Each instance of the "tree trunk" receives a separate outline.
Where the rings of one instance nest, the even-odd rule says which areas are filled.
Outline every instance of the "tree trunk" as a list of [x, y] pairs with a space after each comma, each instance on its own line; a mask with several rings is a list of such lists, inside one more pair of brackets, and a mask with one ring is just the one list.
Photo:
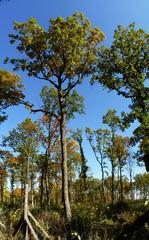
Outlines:
[[66, 143], [66, 139], [64, 127], [64, 122], [63, 120], [60, 124], [60, 128], [61, 144], [62, 161], [62, 197], [64, 206], [65, 216], [68, 221], [71, 221], [71, 213], [69, 197], [68, 184], [68, 177], [67, 160], [67, 154]]
[[60, 135], [61, 151], [61, 155], [62, 161], [61, 165], [62, 169], [62, 199], [64, 207], [64, 211], [66, 220], [69, 222], [71, 221], [71, 210], [69, 198], [68, 183], [68, 177], [67, 160], [67, 156], [66, 139], [66, 129], [65, 131], [66, 125], [66, 117], [64, 111], [64, 99], [62, 98], [61, 91], [58, 91], [59, 102], [60, 110]]
[[32, 176], [31, 178], [31, 200], [32, 208], [34, 208], [34, 180]]
[[112, 154], [111, 159], [112, 173], [112, 183], [111, 190], [111, 194], [112, 206], [114, 204], [115, 192], [114, 193], [115, 189], [114, 183], [115, 177], [115, 171], [114, 156], [114, 151], [115, 137], [115, 132], [113, 128], [112, 129], [112, 140], [111, 138], [112, 142]]
[[[26, 173], [25, 188], [24, 203], [24, 220], [26, 221], [28, 218], [28, 200], [29, 184], [29, 156], [27, 157], [26, 168]], [[29, 240], [29, 231], [27, 223], [26, 226], [25, 240]]]
[[115, 191], [114, 186], [114, 174], [115, 176], [114, 171], [114, 165], [113, 160], [111, 160], [112, 170], [112, 181], [111, 192], [111, 196], [112, 206], [114, 203], [114, 189]]
[[101, 158], [101, 167], [102, 181], [101, 179], [102, 183], [101, 181], [102, 187], [102, 202], [105, 202], [105, 196], [104, 183], [104, 174], [103, 161], [102, 156]]
[[[24, 207], [24, 219], [26, 220], [28, 217], [28, 183], [26, 183], [25, 186], [25, 192]], [[26, 223], [26, 229], [25, 240], [29, 240], [29, 237], [28, 226]]]
[[123, 199], [123, 185], [122, 172], [122, 168], [120, 164], [120, 200], [122, 203]]
[[132, 176], [132, 171], [130, 169], [130, 176], [129, 174], [130, 181], [129, 179], [131, 190], [131, 200], [135, 199], [134, 198], [133, 189]]
[[83, 179], [84, 189], [82, 190], [86, 191], [87, 189], [86, 181], [87, 177], [87, 171], [88, 167], [86, 165], [86, 160], [84, 154], [83, 147], [82, 146], [82, 142], [79, 142], [80, 151], [82, 163], [81, 170], [81, 174]]
[[20, 178], [21, 186], [21, 195], [22, 207], [24, 203], [24, 194], [25, 190], [24, 177], [25, 177], [24, 174], [23, 169], [24, 171], [23, 164], [21, 164], [21, 180]]
[[47, 151], [46, 149], [44, 164], [43, 162], [42, 173], [41, 177], [40, 190], [40, 207], [42, 211], [43, 209], [43, 204], [44, 192], [44, 188], [45, 174], [45, 169], [47, 158]]
[[14, 173], [14, 169], [12, 169], [11, 172], [11, 181], [10, 179], [11, 185], [11, 201], [13, 204], [14, 200], [14, 178], [15, 180]]
[[1, 192], [0, 194], [1, 196], [1, 204], [3, 204], [3, 188], [4, 190], [3, 181], [3, 175], [1, 173], [1, 190], [0, 188]]

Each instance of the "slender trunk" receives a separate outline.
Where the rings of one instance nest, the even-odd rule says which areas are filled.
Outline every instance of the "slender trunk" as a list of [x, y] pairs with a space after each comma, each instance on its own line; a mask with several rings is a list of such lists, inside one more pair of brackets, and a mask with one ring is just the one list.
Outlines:
[[111, 160], [112, 172], [112, 183], [111, 190], [111, 194], [112, 206], [114, 204], [114, 200], [115, 196], [114, 192], [115, 190], [114, 182], [115, 178], [115, 171], [114, 156], [114, 149], [115, 135], [114, 129], [112, 127], [112, 156]]
[[12, 204], [14, 201], [14, 178], [15, 180], [14, 175], [14, 169], [12, 169], [11, 172], [11, 200]]
[[133, 192], [132, 179], [132, 171], [130, 169], [130, 182], [131, 194], [131, 200], [133, 200]]
[[112, 177], [111, 175], [112, 179], [112, 183], [110, 184], [112, 184], [111, 189], [111, 196], [112, 206], [114, 203], [114, 176], [115, 178], [114, 169], [114, 165], [113, 160], [111, 160], [112, 170]]
[[64, 127], [64, 123], [65, 122], [61, 121], [60, 126], [61, 145], [62, 161], [62, 197], [64, 206], [65, 216], [68, 221], [72, 220], [71, 219], [71, 213], [69, 197], [68, 184], [68, 177], [67, 160], [67, 156], [66, 141], [65, 130], [63, 129]]
[[3, 187], [4, 189], [3, 184], [3, 177], [1, 173], [1, 203], [3, 203]]
[[[29, 156], [27, 157], [26, 168], [26, 174], [25, 185], [25, 189], [24, 204], [24, 219], [27, 220], [28, 218], [28, 201], [29, 197], [28, 199], [29, 187]], [[27, 223], [26, 225], [26, 229], [25, 240], [29, 240], [29, 231]]]
[[34, 208], [34, 179], [32, 175], [31, 177], [31, 200], [32, 208]]
[[122, 177], [123, 179], [122, 174], [122, 166], [120, 164], [120, 199], [122, 203], [123, 199], [123, 180]]
[[71, 204], [73, 199], [72, 196], [73, 195], [72, 192], [72, 178], [70, 177], [68, 181], [69, 197], [70, 204]]
[[57, 181], [55, 179], [55, 184], [54, 197], [54, 204], [57, 210], [58, 206], [58, 188]]
[[105, 202], [105, 196], [104, 183], [104, 172], [103, 163], [103, 159], [101, 159], [101, 167], [102, 181], [102, 201]]
[[49, 164], [50, 152], [47, 156], [47, 159], [45, 169], [45, 184], [46, 198], [46, 206], [50, 206], [50, 192], [51, 186], [50, 188], [51, 182], [50, 184], [51, 177], [50, 179], [50, 174], [48, 174], [48, 168]]
[[46, 199], [46, 205], [49, 206], [50, 206], [51, 201], [50, 196], [50, 190], [48, 189], [52, 189], [50, 187], [50, 180], [51, 180], [50, 176], [48, 169], [49, 171], [49, 165], [51, 158], [51, 136], [52, 138], [51, 133], [51, 119], [52, 121], [51, 117], [49, 120], [48, 129], [48, 142], [46, 154], [45, 165], [44, 170], [45, 168], [45, 183]]
[[[28, 217], [28, 183], [26, 183], [25, 186], [25, 193], [24, 208], [24, 219], [26, 220]], [[29, 240], [29, 237], [28, 226], [26, 223], [26, 227], [25, 240]]]
[[117, 172], [117, 181], [116, 194], [116, 201], [119, 201], [120, 199], [121, 194], [120, 193], [120, 167], [118, 163], [118, 165], [117, 169], [118, 167]]
[[68, 177], [67, 160], [67, 156], [66, 139], [66, 134], [65, 130], [66, 126], [66, 117], [64, 111], [64, 99], [62, 98], [61, 91], [58, 91], [59, 102], [60, 112], [60, 137], [61, 147], [61, 151], [62, 165], [61, 163], [62, 171], [62, 198], [64, 207], [65, 217], [69, 223], [71, 220], [71, 211], [69, 198], [68, 183]]
[[102, 202], [105, 203], [105, 193], [104, 178], [104, 160], [102, 151], [100, 151], [100, 157], [101, 161], [100, 159], [101, 174], [101, 182], [102, 196]]
[[47, 204], [49, 207], [51, 204], [51, 200], [52, 186], [51, 175], [49, 172], [47, 175], [47, 181], [45, 182], [47, 182], [46, 186], [46, 190]]
[[24, 192], [25, 188], [24, 179], [24, 175], [23, 168], [24, 170], [23, 165], [22, 163], [21, 168], [21, 180], [20, 178], [21, 182], [21, 196], [22, 206], [23, 206], [24, 198], [24, 194], [25, 190]]
[[43, 205], [44, 191], [44, 187], [45, 173], [45, 169], [47, 158], [47, 151], [46, 149], [44, 164], [43, 162], [42, 173], [41, 178], [40, 193], [40, 205], [42, 211], [43, 209]]
[[87, 177], [87, 171], [88, 167], [86, 165], [86, 160], [84, 154], [83, 147], [82, 146], [82, 142], [79, 142], [80, 151], [82, 163], [81, 170], [81, 174], [83, 179], [84, 189], [82, 190], [86, 191], [87, 189], [86, 181]]
[[102, 204], [105, 200], [104, 191], [104, 175], [103, 160], [102, 154], [100, 151], [100, 161], [99, 158], [95, 149], [91, 144], [96, 160], [97, 160], [97, 161], [100, 165], [101, 172], [102, 176], [101, 189], [101, 195], [100, 193]]

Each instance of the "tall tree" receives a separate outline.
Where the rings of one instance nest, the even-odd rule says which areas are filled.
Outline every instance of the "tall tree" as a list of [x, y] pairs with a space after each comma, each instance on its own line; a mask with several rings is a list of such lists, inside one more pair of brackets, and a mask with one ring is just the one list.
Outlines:
[[9, 136], [8, 137], [4, 137], [3, 142], [4, 145], [10, 147], [15, 153], [20, 154], [20, 162], [18, 159], [18, 164], [21, 164], [21, 169], [22, 167], [24, 168], [20, 171], [22, 172], [23, 184], [29, 184], [29, 180], [31, 186], [33, 183], [33, 178], [35, 178], [34, 167], [35, 163], [35, 159], [39, 145], [39, 139], [40, 131], [41, 131], [38, 123], [36, 122], [32, 122], [32, 120], [28, 118], [22, 122], [22, 123], [17, 126], [17, 128], [9, 132]]
[[[66, 143], [66, 113], [65, 111], [67, 104], [66, 98], [75, 87], [83, 81], [84, 77], [90, 73], [92, 64], [95, 62], [96, 54], [97, 56], [98, 45], [104, 38], [104, 34], [97, 28], [92, 29], [90, 23], [87, 18], [85, 18], [83, 14], [78, 14], [77, 13], [66, 18], [66, 20], [61, 17], [55, 19], [51, 19], [48, 30], [46, 31], [40, 26], [38, 24], [34, 18], [30, 18], [28, 22], [22, 23], [15, 23], [14, 28], [17, 32], [16, 34], [10, 34], [11, 39], [10, 43], [17, 43], [17, 49], [23, 54], [23, 58], [13, 59], [10, 61], [15, 65], [14, 70], [26, 70], [29, 76], [33, 76], [41, 80], [45, 80], [55, 88], [57, 92], [59, 102], [60, 130], [62, 165], [62, 184], [64, 204], [64, 209], [66, 220], [71, 221], [71, 211], [69, 199], [68, 188], [67, 154]], [[74, 113], [75, 111], [75, 103], [74, 105]]]
[[130, 142], [128, 138], [129, 137], [123, 137], [119, 135], [117, 135], [115, 136], [114, 149], [115, 155], [117, 159], [118, 163], [118, 173], [120, 185], [120, 200], [122, 203], [123, 199], [123, 168], [126, 164], [126, 161], [129, 155], [129, 150]]
[[[59, 100], [58, 93], [56, 89], [51, 87], [45, 86], [44, 86], [42, 90], [40, 95], [43, 103], [42, 110], [43, 108], [43, 111], [49, 119], [50, 120], [49, 124], [52, 124], [52, 121], [56, 121], [54, 122], [58, 124], [57, 126], [60, 126], [61, 116], [60, 117]], [[84, 98], [81, 96], [79, 96], [76, 90], [73, 90], [71, 94], [70, 92], [66, 97], [65, 100], [67, 104], [65, 106], [65, 115], [66, 121], [71, 120], [69, 119], [74, 118], [74, 113], [78, 112], [79, 113], [83, 113], [84, 104], [83, 103]], [[48, 147], [48, 154], [50, 157], [50, 147], [51, 143], [48, 141], [49, 146]], [[62, 199], [64, 202], [64, 200], [63, 185], [62, 188]], [[49, 140], [52, 133], [49, 128]], [[66, 127], [65, 130], [66, 132]]]
[[72, 137], [72, 138], [78, 142], [80, 151], [81, 159], [82, 162], [81, 167], [81, 171], [80, 176], [82, 177], [84, 185], [84, 187], [83, 191], [87, 190], [87, 186], [86, 182], [87, 178], [87, 170], [88, 172], [87, 160], [86, 160], [83, 148], [83, 131], [79, 128], [78, 127], [76, 131], [71, 131]]
[[132, 200], [134, 196], [133, 191], [133, 180], [135, 169], [135, 165], [136, 167], [135, 163], [136, 165], [135, 159], [132, 152], [130, 151], [129, 150], [129, 155], [127, 159], [127, 164], [126, 162], [127, 166], [126, 164], [127, 168], [127, 171], [129, 176], [129, 180], [131, 192], [131, 198]]
[[102, 188], [101, 194], [101, 198], [102, 202], [105, 202], [105, 188], [104, 184], [105, 180], [106, 164], [105, 159], [107, 156], [107, 149], [109, 145], [110, 137], [110, 133], [108, 130], [104, 129], [100, 129], [93, 131], [92, 129], [88, 128], [86, 128], [86, 130], [87, 138], [91, 146], [94, 153], [96, 159], [100, 165], [101, 171], [101, 190]]
[[[38, 122], [33, 122], [31, 119], [27, 118], [22, 123], [17, 126], [17, 128], [10, 131], [9, 136], [4, 138], [3, 143], [6, 146], [10, 146], [8, 147], [12, 148], [15, 153], [20, 153], [24, 161], [23, 166], [24, 164], [25, 170], [24, 183], [25, 187], [24, 206], [24, 216], [21, 220], [19, 224], [24, 224], [25, 221], [25, 227], [26, 225], [25, 239], [28, 240], [29, 238], [29, 229], [30, 231], [34, 237], [34, 239], [38, 239], [37, 235], [34, 230], [29, 220], [29, 216], [31, 217], [37, 227], [38, 224], [41, 230], [40, 226], [29, 211], [29, 182], [31, 186], [32, 191], [33, 172], [29, 170], [33, 170], [33, 166], [36, 154], [37, 154], [39, 145], [40, 145], [39, 141], [41, 133], [41, 131], [40, 126]], [[47, 234], [43, 229], [42, 231], [46, 236]], [[15, 233], [20, 229], [18, 227]]]
[[9, 159], [11, 156], [10, 152], [8, 151], [0, 150], [0, 200], [1, 204], [3, 204], [4, 196], [4, 188], [7, 181], [8, 172], [7, 171], [8, 163]]
[[137, 174], [134, 178], [135, 183], [134, 183], [136, 188], [139, 192], [141, 198], [145, 198], [148, 197], [149, 193], [149, 183], [148, 185], [149, 179], [149, 173], [145, 173], [143, 174]]
[[116, 110], [110, 109], [109, 109], [105, 115], [103, 117], [103, 123], [108, 125], [110, 129], [111, 134], [110, 138], [110, 142], [109, 146], [107, 150], [107, 155], [109, 158], [111, 163], [112, 173], [112, 180], [111, 193], [112, 205], [114, 202], [114, 187], [115, 169], [117, 164], [116, 161], [115, 146], [115, 142], [116, 132], [120, 127], [122, 130], [122, 124], [120, 119], [116, 114]]
[[23, 88], [23, 86], [20, 77], [15, 74], [9, 72], [4, 70], [0, 70], [0, 122], [5, 120], [7, 117], [5, 110], [10, 106], [17, 105], [21, 102], [20, 101], [24, 98], [23, 92], [22, 94]]
[[143, 160], [145, 163], [147, 171], [149, 171], [149, 141], [148, 143], [149, 135], [149, 113], [148, 115], [149, 103], [148, 101], [149, 97], [149, 90], [148, 86], [149, 72], [149, 34], [141, 29], [135, 30], [135, 24], [130, 24], [126, 29], [120, 26], [115, 30], [113, 43], [110, 48], [103, 47], [99, 53], [98, 60], [96, 68], [96, 73], [94, 78], [111, 91], [114, 90], [120, 95], [126, 98], [131, 100], [131, 104], [129, 105], [131, 112], [127, 114], [124, 114], [124, 120], [126, 125], [127, 125], [137, 119], [139, 123], [139, 127], [135, 129], [134, 134], [134, 142], [140, 142], [140, 147], [139, 158]]

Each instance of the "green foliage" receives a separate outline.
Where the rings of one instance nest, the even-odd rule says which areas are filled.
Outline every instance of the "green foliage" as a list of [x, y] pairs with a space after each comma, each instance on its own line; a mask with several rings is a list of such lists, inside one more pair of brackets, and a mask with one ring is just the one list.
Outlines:
[[[88, 19], [84, 17], [84, 15], [80, 13], [76, 13], [71, 16], [67, 17], [66, 20], [61, 17], [54, 19], [50, 19], [49, 23], [49, 27], [47, 31], [40, 27], [37, 22], [34, 18], [30, 18], [28, 22], [20, 23], [14, 22], [14, 28], [17, 32], [17, 34], [10, 34], [11, 41], [9, 42], [17, 44], [17, 49], [22, 53], [26, 53], [27, 59], [24, 58], [20, 59], [12, 59], [11, 61], [15, 66], [15, 70], [21, 69], [26, 70], [31, 77], [31, 75], [48, 80], [52, 76], [62, 78], [64, 82], [67, 79], [71, 80], [73, 78], [77, 75], [81, 73], [82, 77], [78, 79], [80, 83], [83, 76], [90, 72], [90, 65], [94, 63], [97, 52], [97, 45], [104, 39], [104, 35], [101, 30], [97, 28], [91, 29], [91, 25]], [[73, 82], [69, 82], [69, 87], [75, 83]], [[50, 81], [55, 84], [57, 83], [53, 80]]]
[[3, 142], [4, 146], [7, 146], [12, 148], [14, 152], [19, 152], [25, 155], [26, 157], [28, 154], [29, 153], [34, 153], [34, 149], [38, 147], [36, 146], [39, 146], [39, 130], [40, 132], [39, 124], [36, 122], [31, 122], [33, 121], [29, 118], [27, 118], [20, 124], [18, 124], [17, 128], [9, 132], [9, 136], [8, 137], [4, 137]]
[[117, 133], [115, 132], [119, 129], [123, 130], [123, 126], [124, 127], [121, 120], [119, 116], [116, 115], [117, 111], [113, 109], [109, 109], [105, 115], [103, 117], [103, 123], [108, 125], [110, 128], [112, 133]]
[[18, 105], [20, 102], [24, 97], [24, 96], [22, 92], [23, 90], [23, 86], [20, 77], [16, 75], [11, 73], [4, 70], [0, 70], [0, 115], [0, 122], [5, 120], [7, 118], [7, 114], [6, 116], [5, 111], [9, 106]]
[[137, 190], [139, 190], [143, 198], [145, 198], [149, 196], [149, 183], [148, 185], [149, 181], [149, 173], [144, 173], [143, 175], [139, 174], [138, 173], [135, 177], [135, 186]]
[[134, 130], [134, 142], [140, 142], [140, 153], [142, 153], [142, 158], [146, 164], [148, 161], [148, 151], [149, 147], [148, 142], [149, 135], [148, 122], [148, 102], [149, 94], [147, 82], [149, 77], [148, 73], [149, 67], [149, 35], [144, 30], [140, 29], [136, 30], [135, 28], [135, 24], [131, 24], [126, 28], [121, 27], [123, 26], [118, 26], [117, 30], [115, 30], [114, 36], [114, 40], [110, 48], [103, 47], [99, 52], [98, 61], [96, 68], [96, 73], [93, 79], [99, 81], [102, 85], [110, 90], [115, 90], [118, 94], [123, 96], [123, 97], [131, 99], [131, 103], [129, 106], [132, 111], [128, 114], [123, 113], [124, 121], [125, 125], [127, 126], [136, 119], [140, 122], [140, 126]]
[[[36, 122], [32, 122], [31, 118], [26, 118], [20, 125], [19, 123], [15, 130], [10, 131], [8, 136], [3, 138], [3, 146], [10, 148], [14, 153], [16, 156], [16, 154], [19, 156], [15, 157], [11, 157], [9, 160], [9, 167], [10, 175], [14, 178], [16, 182], [20, 181], [21, 183], [21, 189], [27, 177], [27, 167], [28, 169], [27, 162], [30, 160], [29, 164], [32, 171], [30, 174], [31, 177], [34, 178], [35, 170], [35, 162], [40, 144], [39, 140], [41, 136], [41, 130], [39, 124]], [[14, 195], [14, 189], [11, 189]], [[11, 180], [13, 185], [15, 183]], [[12, 185], [11, 188], [15, 188]], [[23, 191], [23, 189], [20, 190]]]
[[[41, 91], [40, 95], [43, 103], [42, 109], [46, 111], [44, 112], [50, 112], [48, 113], [55, 116], [58, 118], [60, 117], [59, 102], [58, 93], [56, 89], [51, 87], [45, 86], [44, 86]], [[64, 111], [66, 115], [67, 120], [69, 120], [72, 118], [74, 118], [74, 113], [84, 113], [84, 103], [83, 105], [84, 98], [81, 96], [79, 96], [76, 90], [73, 90], [73, 92], [68, 94], [64, 100], [64, 106], [63, 106], [65, 110]]]

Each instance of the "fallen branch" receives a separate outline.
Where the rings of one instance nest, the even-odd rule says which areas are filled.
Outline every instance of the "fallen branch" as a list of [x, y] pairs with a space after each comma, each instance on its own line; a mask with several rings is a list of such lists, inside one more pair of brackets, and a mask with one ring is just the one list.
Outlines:
[[48, 234], [41, 226], [33, 216], [29, 210], [28, 213], [28, 214], [35, 224], [42, 232], [46, 237], [48, 239], [50, 239], [50, 236]]
[[25, 219], [25, 220], [29, 228], [29, 229], [35, 240], [39, 240], [39, 239], [32, 226], [28, 218]]
[[2, 226], [6, 231], [6, 228], [4, 224], [0, 222], [0, 226]]

